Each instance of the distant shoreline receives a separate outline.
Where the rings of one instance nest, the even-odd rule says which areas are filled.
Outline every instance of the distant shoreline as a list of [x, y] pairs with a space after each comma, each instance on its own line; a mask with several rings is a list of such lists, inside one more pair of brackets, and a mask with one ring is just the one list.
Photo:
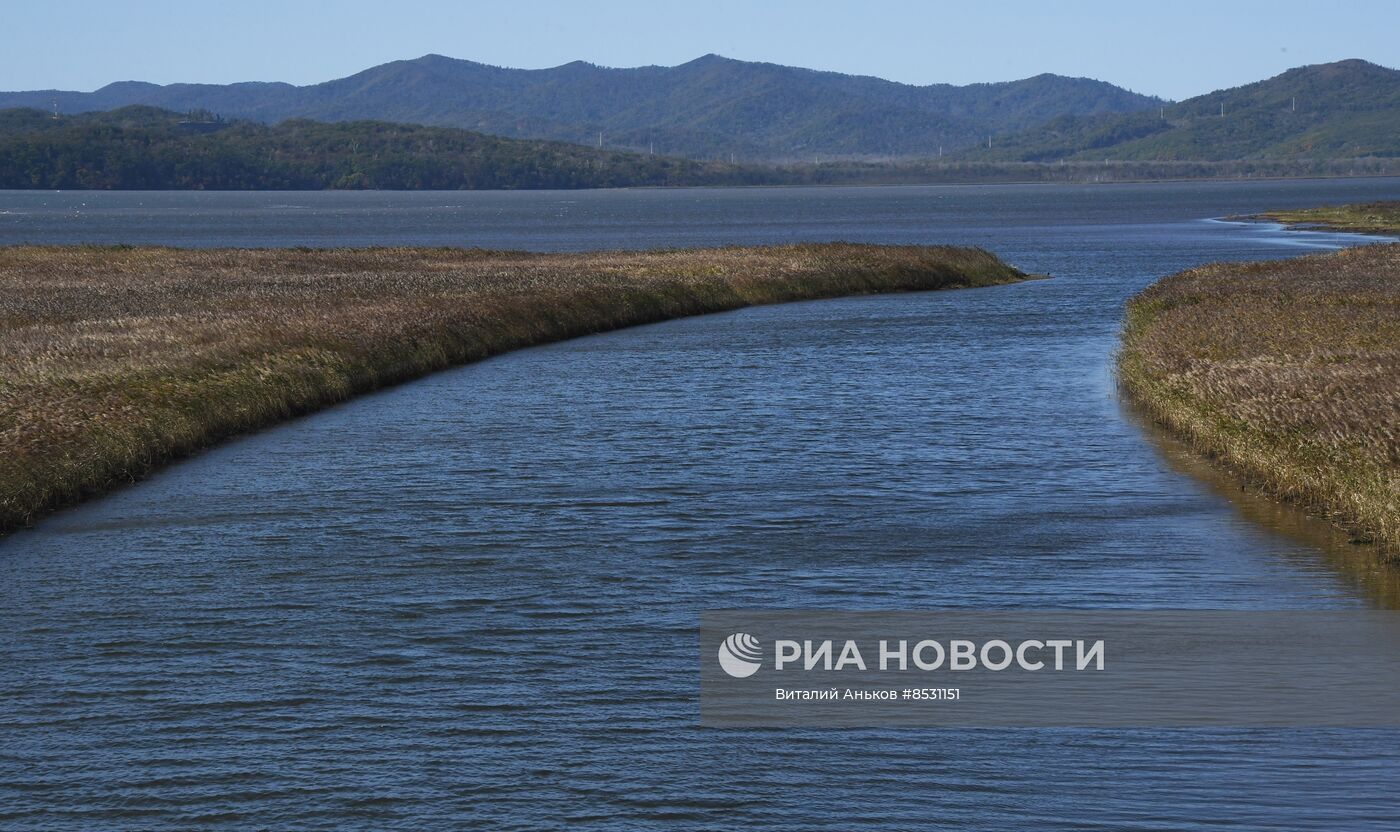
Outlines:
[[[1042, 179], [890, 181], [861, 180], [822, 182], [667, 185], [630, 185], [574, 188], [466, 188], [448, 189], [426, 188], [303, 188], [295, 189], [277, 188], [255, 189], [177, 188], [1, 188], [0, 193], [170, 193], [175, 192], [208, 193], [470, 193], [550, 192], [571, 193], [590, 191], [673, 191], [749, 189], [875, 187], [1040, 186], [1072, 185], [1079, 186], [1099, 186], [1201, 182], [1248, 182], [1317, 181], [1367, 179], [1400, 179], [1400, 169], [1394, 172], [1320, 175], [1234, 176], [1131, 178], [1104, 180], [1046, 180]], [[1279, 222], [1275, 213], [1232, 215], [1221, 218], [1232, 221], [1256, 221]]]

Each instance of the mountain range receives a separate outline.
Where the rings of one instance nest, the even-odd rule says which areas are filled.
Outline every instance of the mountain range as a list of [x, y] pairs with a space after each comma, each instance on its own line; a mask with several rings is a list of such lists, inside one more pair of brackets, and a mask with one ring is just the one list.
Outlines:
[[1065, 115], [1084, 118], [1155, 111], [1166, 102], [1100, 81], [1046, 74], [1007, 83], [913, 86], [877, 78], [734, 60], [711, 54], [675, 67], [608, 68], [580, 62], [539, 70], [509, 69], [429, 54], [418, 59], [387, 63], [345, 78], [306, 86], [259, 82], [220, 85], [117, 82], [92, 92], [54, 91], [0, 92], [0, 108], [27, 107], [71, 113], [111, 110], [139, 103], [173, 111], [209, 110], [225, 117], [273, 123], [294, 117], [328, 122], [372, 120], [463, 128], [504, 137], [539, 138], [670, 155], [749, 162], [932, 157], [985, 142], [989, 135], [1025, 131]]
[[1146, 111], [1122, 114], [1067, 114], [1032, 129], [996, 138], [992, 147], [971, 148], [958, 155], [960, 159], [989, 162], [1286, 160], [1400, 157], [1400, 71], [1355, 59], [1295, 68], [1267, 80], [1159, 106]]
[[1140, 95], [1101, 81], [1046, 74], [1007, 83], [914, 86], [873, 78], [706, 56], [675, 67], [607, 68], [580, 62], [542, 70], [510, 69], [430, 55], [377, 66], [346, 78], [305, 86], [258, 82], [225, 85], [118, 82], [92, 92], [0, 92], [0, 107], [56, 108], [65, 115], [143, 105], [176, 112], [210, 111], [224, 118], [274, 124], [294, 118], [324, 122], [378, 121], [464, 129], [499, 137], [554, 140], [604, 149], [740, 163], [924, 160], [977, 163], [1307, 161], [1400, 157], [1400, 71], [1355, 59], [1295, 68], [1269, 79], [1176, 102]]

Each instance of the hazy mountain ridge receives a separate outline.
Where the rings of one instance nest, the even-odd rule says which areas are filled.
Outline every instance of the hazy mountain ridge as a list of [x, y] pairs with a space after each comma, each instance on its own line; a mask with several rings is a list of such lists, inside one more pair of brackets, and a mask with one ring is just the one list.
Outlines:
[[601, 131], [604, 145], [699, 157], [735, 155], [748, 159], [801, 159], [817, 155], [851, 157], [927, 157], [983, 141], [986, 135], [1027, 129], [1062, 114], [1124, 113], [1157, 107], [1163, 102], [1094, 80], [1045, 74], [1018, 81], [986, 84], [914, 86], [875, 78], [706, 56], [675, 67], [608, 68], [580, 62], [539, 70], [508, 69], [430, 54], [415, 60], [390, 62], [344, 78], [303, 87], [270, 81], [224, 85], [117, 82], [90, 93], [55, 91], [0, 93], [0, 106], [48, 109], [55, 100], [61, 112], [87, 112], [141, 104], [177, 111], [207, 109], [229, 117], [275, 122], [290, 118], [341, 121], [368, 119], [456, 127], [511, 137], [547, 138], [595, 145]]
[[1272, 78], [1239, 87], [1217, 91], [1143, 113], [1060, 117], [1031, 130], [996, 138], [992, 149], [978, 148], [961, 153], [961, 158], [983, 161], [1145, 161], [1400, 157], [1400, 71], [1356, 59], [1294, 68]]

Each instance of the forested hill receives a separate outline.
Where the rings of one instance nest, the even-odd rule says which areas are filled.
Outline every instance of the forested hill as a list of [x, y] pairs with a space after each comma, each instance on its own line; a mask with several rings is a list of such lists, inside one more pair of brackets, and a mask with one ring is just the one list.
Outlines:
[[995, 138], [992, 149], [980, 148], [960, 153], [960, 159], [990, 162], [1025, 161], [1184, 161], [1400, 158], [1400, 72], [1356, 59], [1296, 68], [1264, 81], [1204, 95], [1137, 114], [1090, 117], [1062, 117], [1036, 129]]
[[553, 142], [504, 139], [463, 130], [372, 122], [322, 123], [295, 119], [272, 126], [251, 122], [225, 122], [204, 111], [185, 115], [138, 105], [109, 112], [59, 117], [33, 109], [0, 110], [0, 188], [9, 189], [480, 189], [577, 188], [758, 183], [765, 174], [731, 165], [593, 149]]
[[63, 113], [102, 111], [139, 103], [181, 112], [203, 108], [231, 117], [273, 123], [293, 117], [327, 121], [376, 120], [455, 127], [509, 137], [545, 138], [592, 145], [639, 150], [698, 158], [737, 158], [740, 162], [845, 157], [931, 157], [985, 140], [987, 134], [1024, 130], [1058, 116], [1155, 110], [1161, 101], [1099, 81], [1046, 74], [1008, 83], [915, 86], [874, 78], [706, 56], [675, 67], [608, 68], [580, 62], [539, 70], [508, 69], [434, 55], [377, 66], [346, 78], [300, 87], [282, 83], [184, 84], [114, 83], [90, 93], [60, 91], [0, 92], [0, 107], [58, 108]]

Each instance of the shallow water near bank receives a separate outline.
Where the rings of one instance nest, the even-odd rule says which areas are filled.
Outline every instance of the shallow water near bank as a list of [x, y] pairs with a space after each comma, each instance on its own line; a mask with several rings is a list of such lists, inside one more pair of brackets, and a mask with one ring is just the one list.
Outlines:
[[1400, 735], [1357, 731], [708, 731], [697, 728], [696, 613], [731, 607], [974, 607], [1297, 608], [1398, 606], [1398, 574], [1294, 510], [1242, 495], [1122, 407], [1109, 373], [1122, 301], [1158, 276], [1209, 260], [1281, 257], [1352, 244], [1363, 238], [1209, 221], [1214, 216], [1394, 195], [1396, 180], [1117, 186], [792, 189], [479, 194], [1, 194], [0, 240], [163, 242], [181, 244], [444, 244], [553, 250], [836, 239], [977, 244], [1051, 280], [988, 289], [799, 303], [682, 320], [522, 351], [373, 395], [208, 452], [135, 486], [0, 541], [0, 772], [0, 828], [288, 827], [601, 826], [848, 828], [854, 815], [877, 827], [1194, 829], [1232, 820], [1259, 827], [1383, 829], [1393, 824]]

